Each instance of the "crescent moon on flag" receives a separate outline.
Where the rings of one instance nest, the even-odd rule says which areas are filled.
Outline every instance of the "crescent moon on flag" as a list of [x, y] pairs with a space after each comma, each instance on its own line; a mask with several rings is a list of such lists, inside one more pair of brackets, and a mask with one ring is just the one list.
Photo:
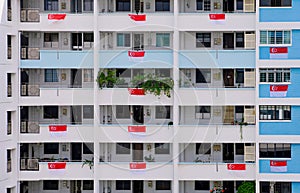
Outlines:
[[277, 89], [277, 87], [273, 85], [271, 88], [272, 91], [276, 91]]
[[272, 53], [277, 53], [277, 48], [272, 48]]
[[55, 168], [54, 164], [50, 164], [50, 166], [48, 166], [52, 169]]

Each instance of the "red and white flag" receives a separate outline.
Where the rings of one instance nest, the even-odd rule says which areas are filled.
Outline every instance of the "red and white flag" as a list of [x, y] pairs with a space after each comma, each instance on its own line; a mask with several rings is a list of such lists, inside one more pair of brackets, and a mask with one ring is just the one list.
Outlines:
[[286, 97], [288, 89], [288, 85], [270, 85], [270, 97]]
[[210, 21], [211, 21], [216, 24], [224, 24], [225, 22], [225, 14], [209, 14], [209, 17]]
[[66, 14], [48, 14], [48, 20], [64, 20], [66, 16]]
[[49, 125], [49, 132], [66, 132], [67, 130], [67, 125]]
[[233, 170], [237, 171], [246, 170], [246, 164], [227, 164], [227, 169], [229, 170]]
[[134, 50], [129, 50], [128, 53], [129, 61], [138, 62], [142, 62], [144, 58], [145, 54], [145, 51], [143, 50], [138, 51]]
[[133, 21], [138, 24], [142, 24], [146, 23], [146, 14], [128, 14], [128, 15], [132, 21]]
[[287, 161], [272, 161], [271, 159], [270, 164], [270, 171], [273, 172], [287, 172]]
[[49, 162], [48, 165], [48, 169], [51, 170], [59, 170], [66, 169], [66, 162]]
[[128, 132], [146, 132], [146, 126], [128, 126]]
[[286, 47], [270, 47], [270, 59], [277, 59], [288, 58], [288, 48]]
[[144, 89], [138, 88], [128, 88], [129, 93], [130, 95], [141, 96], [145, 95], [145, 93]]
[[146, 163], [144, 162], [134, 162], [130, 163], [129, 167], [131, 168], [129, 169], [146, 169]]

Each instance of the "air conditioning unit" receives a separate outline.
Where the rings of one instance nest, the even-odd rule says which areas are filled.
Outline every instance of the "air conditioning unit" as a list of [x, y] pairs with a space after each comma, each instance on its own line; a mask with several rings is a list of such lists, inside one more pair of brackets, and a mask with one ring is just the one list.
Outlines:
[[26, 159], [21, 159], [20, 162], [20, 170], [26, 170]]
[[39, 86], [37, 85], [28, 85], [28, 95], [31, 96], [39, 96]]
[[34, 170], [38, 170], [39, 168], [39, 163], [38, 159], [28, 159], [27, 164], [27, 169]]
[[21, 59], [25, 59], [27, 58], [26, 54], [27, 56], [26, 51], [27, 53], [27, 48], [21, 48]]
[[27, 131], [27, 122], [26, 121], [22, 121], [21, 124], [21, 133], [26, 133]]
[[28, 48], [28, 59], [39, 59], [39, 48]]
[[21, 10], [20, 17], [21, 22], [26, 22], [27, 20], [27, 11], [25, 10]]
[[39, 133], [39, 126], [37, 122], [28, 122], [28, 133]]
[[29, 22], [39, 22], [39, 10], [28, 10], [27, 14], [27, 18]]

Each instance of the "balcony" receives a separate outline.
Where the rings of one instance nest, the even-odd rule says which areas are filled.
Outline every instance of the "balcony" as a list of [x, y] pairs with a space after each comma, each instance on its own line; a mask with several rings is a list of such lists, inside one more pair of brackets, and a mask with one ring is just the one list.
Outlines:
[[224, 163], [180, 163], [179, 167], [178, 176], [180, 176], [179, 179], [184, 180], [192, 180], [199, 179], [212, 180], [217, 181], [215, 180], [222, 181], [223, 179], [230, 180], [254, 180], [256, 177], [256, 168], [254, 163], [246, 163], [245, 166], [245, 170], [229, 170], [228, 168], [228, 164]]

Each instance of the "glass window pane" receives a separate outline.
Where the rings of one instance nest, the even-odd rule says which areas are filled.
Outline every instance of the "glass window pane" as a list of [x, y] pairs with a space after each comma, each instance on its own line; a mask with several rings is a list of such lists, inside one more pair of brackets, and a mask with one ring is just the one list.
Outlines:
[[267, 31], [260, 31], [260, 44], [267, 44]]
[[282, 44], [283, 42], [283, 32], [281, 31], [276, 31], [276, 44]]
[[275, 44], [275, 31], [268, 31], [268, 44]]
[[290, 36], [292, 35], [290, 33], [292, 32], [288, 31], [284, 31], [284, 44], [290, 44], [291, 42], [290, 38], [292, 38]]

